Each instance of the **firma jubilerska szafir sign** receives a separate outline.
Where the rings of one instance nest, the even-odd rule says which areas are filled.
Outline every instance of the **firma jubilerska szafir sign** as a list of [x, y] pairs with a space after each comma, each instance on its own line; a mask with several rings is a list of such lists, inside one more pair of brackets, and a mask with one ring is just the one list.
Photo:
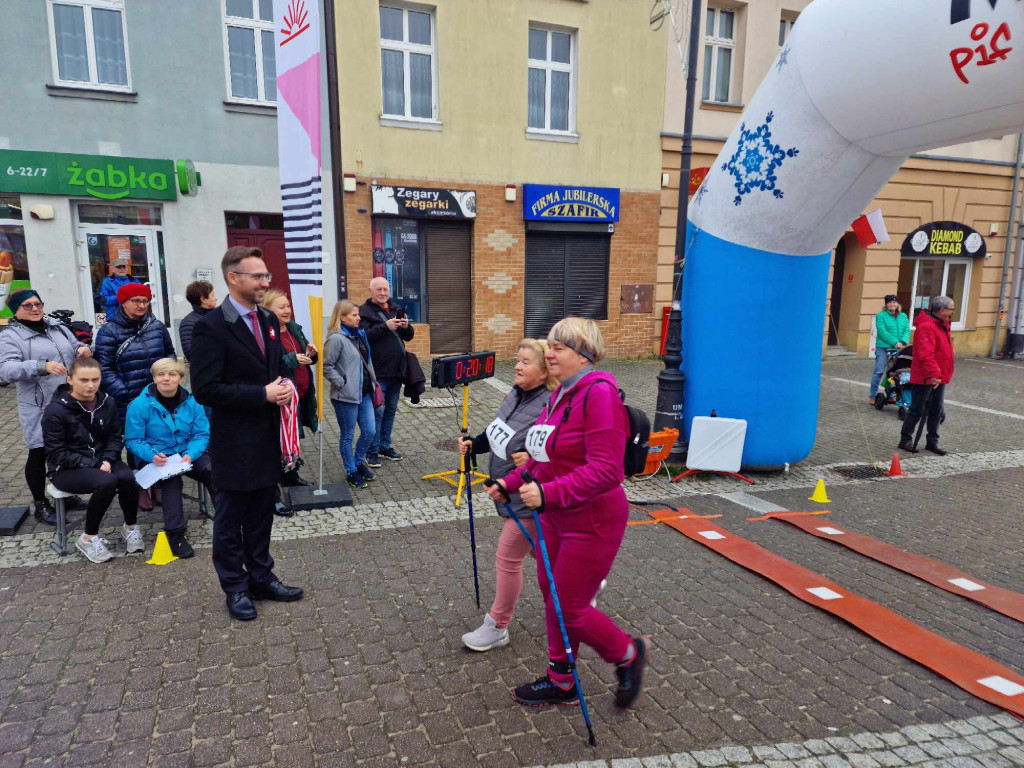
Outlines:
[[616, 222], [619, 218], [620, 192], [618, 188], [583, 187], [556, 185], [523, 184], [523, 220], [597, 222]]
[[183, 194], [195, 194], [198, 177], [191, 162], [184, 160], [180, 169], [186, 181], [179, 180], [175, 162], [170, 160], [11, 150], [0, 150], [0, 192], [91, 197], [107, 201], [124, 199], [175, 200], [180, 186]]
[[983, 237], [974, 229], [958, 222], [943, 221], [925, 224], [909, 233], [902, 244], [901, 255], [905, 257], [951, 257], [988, 258], [987, 245]]

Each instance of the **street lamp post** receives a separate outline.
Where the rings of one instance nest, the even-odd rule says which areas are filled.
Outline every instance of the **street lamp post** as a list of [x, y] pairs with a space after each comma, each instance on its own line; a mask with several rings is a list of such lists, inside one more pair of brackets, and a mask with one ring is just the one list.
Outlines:
[[688, 46], [684, 128], [682, 146], [673, 283], [673, 294], [664, 357], [665, 368], [658, 373], [658, 393], [654, 426], [655, 431], [670, 428], [679, 430], [679, 438], [670, 454], [670, 460], [680, 460], [686, 451], [683, 411], [685, 376], [680, 367], [682, 360], [682, 344], [681, 301], [682, 271], [686, 248], [685, 238], [688, 213], [688, 189], [693, 151], [692, 142], [697, 60], [702, 9], [702, 0], [691, 0], [690, 36]]

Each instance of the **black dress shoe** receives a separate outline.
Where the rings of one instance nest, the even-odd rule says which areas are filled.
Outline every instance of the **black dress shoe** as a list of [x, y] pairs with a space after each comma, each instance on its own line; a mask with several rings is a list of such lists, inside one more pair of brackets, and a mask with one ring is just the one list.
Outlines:
[[901, 441], [898, 445], [898, 449], [903, 450], [910, 453], [917, 453], [917, 449], [915, 449], [910, 441]]
[[275, 509], [274, 513], [276, 516], [288, 518], [295, 516], [295, 511], [281, 501], [275, 503]]
[[298, 587], [285, 586], [281, 581], [277, 580], [266, 584], [252, 586], [250, 591], [254, 599], [261, 600], [268, 600], [280, 602], [293, 602], [302, 599], [304, 593], [302, 589]]
[[943, 456], [947, 455], [947, 451], [939, 447], [937, 443], [929, 443], [925, 445], [925, 450], [929, 451], [938, 455]]
[[294, 487], [298, 486], [309, 487], [313, 484], [304, 479], [299, 475], [297, 470], [283, 473], [280, 483], [281, 487]]
[[234, 619], [242, 621], [247, 621], [256, 619], [258, 615], [249, 592], [239, 592], [226, 594], [226, 603], [230, 616]]

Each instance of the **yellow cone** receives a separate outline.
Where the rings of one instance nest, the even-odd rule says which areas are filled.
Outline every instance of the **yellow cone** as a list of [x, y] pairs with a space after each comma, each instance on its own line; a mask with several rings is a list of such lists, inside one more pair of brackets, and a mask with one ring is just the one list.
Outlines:
[[170, 548], [168, 540], [164, 531], [160, 531], [157, 537], [152, 557], [147, 563], [153, 565], [165, 565], [180, 558], [173, 555]]
[[830, 499], [828, 498], [823, 478], [817, 481], [815, 489], [812, 495], [809, 499], [810, 500], [817, 503], [830, 503]]

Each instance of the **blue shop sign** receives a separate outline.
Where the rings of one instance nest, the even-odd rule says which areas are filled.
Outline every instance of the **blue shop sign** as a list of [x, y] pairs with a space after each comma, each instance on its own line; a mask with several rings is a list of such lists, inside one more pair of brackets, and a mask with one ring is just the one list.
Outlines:
[[523, 220], [593, 222], [616, 222], [619, 218], [620, 192], [619, 188], [581, 187], [553, 185], [523, 184]]

